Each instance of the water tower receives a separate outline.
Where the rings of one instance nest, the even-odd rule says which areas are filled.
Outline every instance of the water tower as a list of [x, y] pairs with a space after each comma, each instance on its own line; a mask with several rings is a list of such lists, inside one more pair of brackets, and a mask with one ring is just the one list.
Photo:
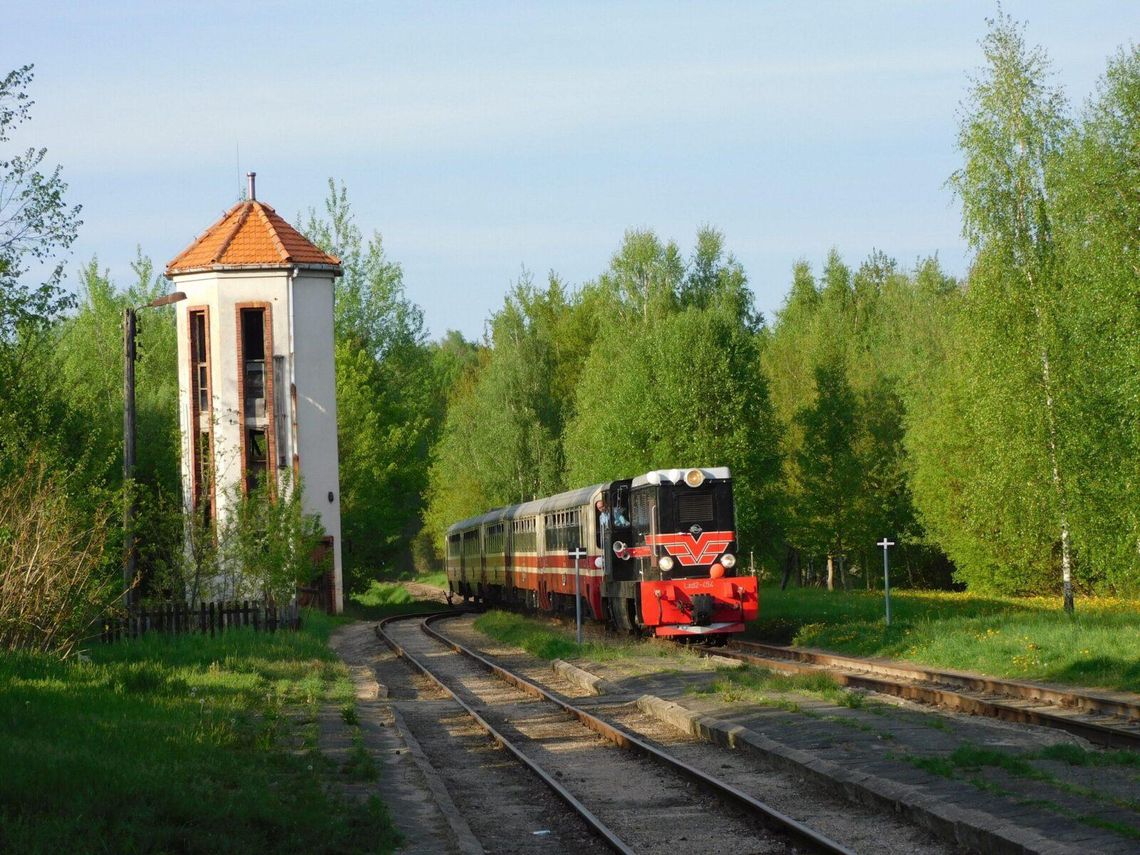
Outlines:
[[202, 520], [223, 524], [238, 492], [244, 496], [261, 484], [278, 493], [284, 483], [303, 483], [303, 508], [321, 519], [332, 558], [332, 594], [336, 612], [343, 607], [333, 313], [334, 279], [341, 274], [340, 260], [319, 249], [257, 197], [253, 173], [249, 174], [248, 199], [235, 205], [166, 266], [166, 275], [186, 297], [177, 307], [182, 473], [186, 510]]

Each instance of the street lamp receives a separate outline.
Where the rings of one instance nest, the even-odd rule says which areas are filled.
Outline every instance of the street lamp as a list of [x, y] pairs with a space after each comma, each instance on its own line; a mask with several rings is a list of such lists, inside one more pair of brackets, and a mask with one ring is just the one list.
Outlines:
[[124, 441], [123, 472], [125, 495], [123, 520], [125, 551], [123, 574], [124, 586], [124, 605], [128, 610], [132, 603], [132, 591], [137, 570], [137, 538], [134, 530], [135, 502], [133, 480], [136, 457], [135, 378], [137, 311], [147, 308], [155, 308], [175, 303], [186, 299], [185, 292], [175, 292], [138, 307], [128, 307], [124, 309], [124, 410], [123, 425]]

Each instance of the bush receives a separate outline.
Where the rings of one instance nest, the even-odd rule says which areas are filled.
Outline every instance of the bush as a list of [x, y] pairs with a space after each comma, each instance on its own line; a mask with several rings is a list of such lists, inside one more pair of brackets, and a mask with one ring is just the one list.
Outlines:
[[109, 513], [105, 507], [97, 509], [93, 516], [84, 513], [58, 477], [49, 473], [42, 462], [32, 457], [20, 474], [0, 484], [0, 648], [68, 655], [122, 592], [116, 577], [103, 567], [104, 547]]

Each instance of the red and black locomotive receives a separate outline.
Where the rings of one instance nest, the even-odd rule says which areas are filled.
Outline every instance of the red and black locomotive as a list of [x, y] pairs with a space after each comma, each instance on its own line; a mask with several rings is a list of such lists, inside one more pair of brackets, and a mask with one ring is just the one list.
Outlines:
[[716, 637], [742, 631], [746, 622], [758, 616], [758, 587], [754, 577], [736, 575], [737, 547], [731, 477], [727, 468], [654, 470], [636, 478], [608, 482], [492, 511], [454, 524], [447, 530], [447, 572], [450, 590], [468, 601], [521, 606], [540, 611], [574, 612], [576, 551], [578, 558], [584, 613], [623, 630], [678, 637]]

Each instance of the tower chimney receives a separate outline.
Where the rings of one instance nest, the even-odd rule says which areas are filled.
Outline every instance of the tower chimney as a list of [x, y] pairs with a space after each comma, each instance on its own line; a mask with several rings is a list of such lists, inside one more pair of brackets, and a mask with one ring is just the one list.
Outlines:
[[256, 197], [255, 186], [256, 172], [248, 172], [247, 175], [248, 186], [247, 191], [248, 201], [255, 201]]

